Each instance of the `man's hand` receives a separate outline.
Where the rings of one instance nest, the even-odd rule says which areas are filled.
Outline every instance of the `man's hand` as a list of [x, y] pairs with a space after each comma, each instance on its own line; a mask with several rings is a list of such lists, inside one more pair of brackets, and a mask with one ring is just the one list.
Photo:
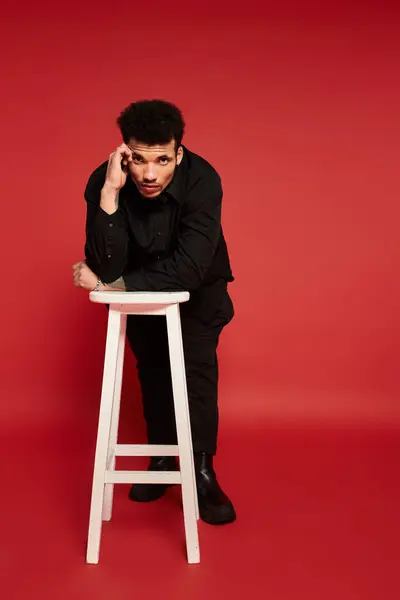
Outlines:
[[97, 275], [88, 267], [84, 261], [79, 262], [74, 264], [72, 268], [73, 270], [73, 279], [75, 287], [80, 287], [91, 291], [94, 289], [97, 283]]
[[[87, 265], [84, 260], [74, 264], [72, 268], [73, 270], [73, 276], [74, 286], [93, 291], [97, 283], [97, 276]], [[126, 291], [125, 282], [121, 276], [119, 279], [109, 284], [100, 283], [99, 291]]]
[[128, 170], [128, 164], [132, 162], [132, 150], [123, 142], [109, 157], [104, 187], [108, 190], [118, 193], [125, 184], [126, 182]]
[[115, 152], [110, 155], [108, 163], [105, 182], [101, 191], [100, 206], [107, 214], [113, 214], [118, 209], [118, 197], [120, 189], [125, 185], [128, 171], [129, 171], [128, 166], [132, 161], [132, 152], [126, 144], [122, 144], [117, 148]]

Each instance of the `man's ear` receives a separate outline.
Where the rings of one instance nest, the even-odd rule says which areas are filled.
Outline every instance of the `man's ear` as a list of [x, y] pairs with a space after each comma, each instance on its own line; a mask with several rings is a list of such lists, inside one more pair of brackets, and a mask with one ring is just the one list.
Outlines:
[[179, 166], [183, 158], [184, 151], [182, 146], [180, 146], [177, 151], [177, 165]]

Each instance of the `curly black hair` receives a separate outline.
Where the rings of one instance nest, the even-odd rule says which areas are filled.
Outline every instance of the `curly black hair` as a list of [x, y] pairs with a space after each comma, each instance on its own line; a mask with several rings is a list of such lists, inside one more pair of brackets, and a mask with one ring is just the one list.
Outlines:
[[131, 138], [135, 138], [139, 142], [150, 145], [161, 144], [166, 144], [175, 138], [175, 148], [177, 151], [181, 144], [184, 132], [185, 125], [181, 111], [172, 103], [156, 99], [154, 100], [143, 100], [132, 103], [121, 113], [117, 120], [124, 142], [128, 143]]

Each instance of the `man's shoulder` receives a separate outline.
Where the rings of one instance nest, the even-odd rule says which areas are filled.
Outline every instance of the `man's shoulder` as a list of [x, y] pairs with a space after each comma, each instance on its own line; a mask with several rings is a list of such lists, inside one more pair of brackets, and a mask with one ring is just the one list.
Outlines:
[[101, 190], [104, 184], [105, 180], [108, 163], [108, 161], [105, 161], [94, 170], [89, 177], [86, 187], [85, 193]]
[[203, 157], [199, 155], [184, 147], [184, 151], [187, 159], [188, 169], [189, 181], [194, 182], [204, 178], [205, 179], [212, 181], [220, 182], [220, 178], [219, 174], [213, 165], [207, 160]]

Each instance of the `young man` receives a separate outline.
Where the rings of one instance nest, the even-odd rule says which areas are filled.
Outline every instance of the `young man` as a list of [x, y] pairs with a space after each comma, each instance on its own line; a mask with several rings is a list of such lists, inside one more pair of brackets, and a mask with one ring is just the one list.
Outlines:
[[[87, 207], [85, 261], [73, 265], [74, 285], [90, 290], [163, 291], [188, 290], [191, 300], [181, 305], [181, 318], [200, 516], [205, 521], [212, 524], [230, 523], [236, 518], [234, 507], [219, 485], [213, 467], [213, 456], [216, 452], [218, 421], [217, 392], [218, 379], [217, 348], [219, 336], [224, 326], [233, 318], [234, 310], [226, 285], [233, 280], [227, 249], [221, 227], [222, 190], [220, 177], [209, 163], [183, 146], [184, 121], [178, 107], [160, 100], [146, 100], [131, 104], [122, 112], [117, 121], [124, 141], [90, 176], [85, 192]], [[136, 358], [149, 444], [177, 444], [165, 318], [134, 315], [127, 319], [127, 337]], [[129, 495], [133, 501], [153, 501], [163, 496], [168, 486], [159, 484], [134, 484]], [[153, 457], [150, 461], [149, 470], [176, 470], [177, 464], [175, 457]]]

